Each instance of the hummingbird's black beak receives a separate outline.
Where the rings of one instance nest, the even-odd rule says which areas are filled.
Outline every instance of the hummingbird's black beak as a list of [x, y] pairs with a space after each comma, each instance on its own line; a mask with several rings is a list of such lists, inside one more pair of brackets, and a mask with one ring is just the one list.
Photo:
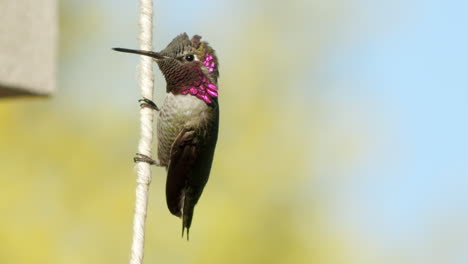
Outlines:
[[149, 56], [156, 59], [157, 60], [162, 60], [170, 58], [165, 56], [164, 56], [159, 53], [151, 51], [137, 50], [121, 48], [112, 48], [113, 50], [121, 52], [138, 54], [141, 55]]

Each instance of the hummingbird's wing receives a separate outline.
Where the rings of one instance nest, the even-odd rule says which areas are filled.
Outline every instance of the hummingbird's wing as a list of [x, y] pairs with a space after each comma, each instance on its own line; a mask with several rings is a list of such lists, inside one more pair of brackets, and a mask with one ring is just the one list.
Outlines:
[[168, 172], [166, 184], [166, 199], [169, 210], [173, 214], [180, 217], [182, 214], [182, 210], [184, 195], [184, 189], [187, 181], [187, 177], [190, 172], [197, 157], [198, 151], [194, 143], [195, 134], [194, 130], [183, 129], [176, 138], [172, 145], [170, 155], [170, 159], [168, 167]]
[[171, 151], [166, 184], [166, 199], [168, 207], [171, 213], [183, 218], [183, 230], [187, 227], [187, 235], [191, 224], [194, 207], [201, 195], [210, 173], [217, 137], [218, 128], [217, 124], [212, 126], [203, 135], [199, 135], [195, 130], [183, 129], [176, 138], [171, 148]]

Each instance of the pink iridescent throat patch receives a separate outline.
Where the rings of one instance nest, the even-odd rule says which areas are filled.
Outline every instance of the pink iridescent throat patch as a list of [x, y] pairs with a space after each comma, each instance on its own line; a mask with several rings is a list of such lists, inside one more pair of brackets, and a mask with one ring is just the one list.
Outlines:
[[205, 56], [203, 64], [207, 67], [208, 67], [208, 70], [210, 73], [214, 71], [215, 66], [215, 62], [213, 60], [213, 56], [208, 53]]
[[195, 86], [187, 87], [181, 91], [181, 94], [190, 94], [195, 96], [203, 100], [207, 103], [211, 103], [213, 98], [219, 97], [218, 96], [218, 90], [217, 86], [209, 81], [207, 77], [203, 76], [201, 81], [199, 85]]
[[[197, 84], [193, 86], [185, 87], [181, 92], [181, 94], [190, 94], [195, 96], [201, 99], [207, 103], [212, 103], [212, 99], [218, 97], [218, 86], [213, 83], [201, 72], [201, 80]], [[213, 60], [213, 56], [207, 53], [204, 60], [203, 64], [208, 67], [209, 72], [214, 72], [215, 64]]]

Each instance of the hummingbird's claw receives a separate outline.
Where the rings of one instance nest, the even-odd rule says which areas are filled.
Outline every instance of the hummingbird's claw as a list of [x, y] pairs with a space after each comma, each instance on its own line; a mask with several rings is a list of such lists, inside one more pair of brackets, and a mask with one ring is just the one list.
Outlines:
[[145, 162], [151, 165], [154, 165], [159, 166], [159, 162], [158, 162], [155, 160], [146, 155], [140, 153], [136, 153], [136, 155], [133, 160], [134, 160], [135, 164], [137, 162]]
[[155, 103], [153, 101], [146, 98], [142, 98], [144, 99], [139, 99], [138, 102], [140, 102], [140, 107], [148, 107], [157, 111], [159, 111], [159, 109]]

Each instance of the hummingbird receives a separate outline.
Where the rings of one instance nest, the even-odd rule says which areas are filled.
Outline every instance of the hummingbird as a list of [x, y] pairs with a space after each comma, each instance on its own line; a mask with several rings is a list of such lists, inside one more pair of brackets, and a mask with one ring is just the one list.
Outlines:
[[166, 95], [162, 107], [158, 108], [154, 102], [145, 98], [139, 100], [142, 107], [150, 107], [158, 111], [157, 127], [158, 147], [158, 158], [154, 160], [147, 156], [139, 154], [134, 158], [135, 162], [145, 162], [166, 168], [167, 173], [166, 186], [166, 200], [169, 211], [174, 215], [182, 219], [182, 237], [187, 229], [187, 239], [189, 239], [189, 232], [195, 207], [208, 180], [213, 160], [218, 135], [219, 117], [218, 88], [219, 66], [217, 57], [213, 48], [205, 41], [201, 41], [201, 36], [195, 34], [191, 39], [187, 34], [183, 33], [174, 38], [165, 48], [159, 52], [118, 48], [112, 48], [117, 51], [142, 55], [152, 57], [159, 67], [166, 80]]

